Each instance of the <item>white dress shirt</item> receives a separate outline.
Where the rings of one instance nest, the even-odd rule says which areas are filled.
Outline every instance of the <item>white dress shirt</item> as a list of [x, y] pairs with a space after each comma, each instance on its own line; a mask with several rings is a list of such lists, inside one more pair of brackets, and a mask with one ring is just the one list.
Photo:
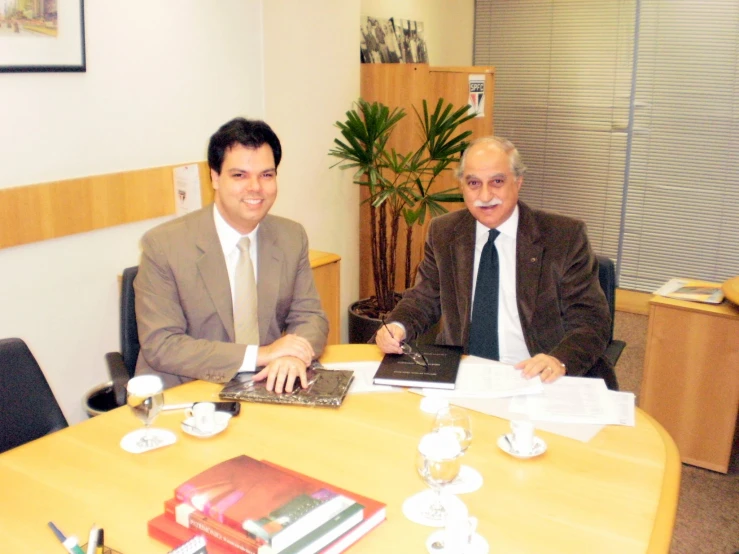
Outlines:
[[[516, 241], [519, 218], [519, 209], [517, 205], [510, 217], [496, 229], [500, 232], [494, 244], [498, 253], [500, 270], [499, 277], [498, 328], [500, 361], [509, 364], [514, 364], [531, 357], [525, 342], [517, 306], [516, 287]], [[473, 275], [472, 304], [474, 307], [474, 297], [478, 271], [482, 250], [488, 239], [490, 229], [477, 221]]]
[[[239, 256], [238, 244], [243, 236], [248, 236], [250, 240], [250, 249], [249, 253], [255, 273], [255, 283], [258, 275], [257, 266], [257, 235], [258, 225], [250, 234], [242, 235], [227, 223], [220, 213], [215, 203], [213, 206], [215, 227], [224, 255], [229, 279], [232, 302], [232, 306], [235, 301], [235, 274]], [[244, 359], [238, 372], [255, 372], [259, 345], [247, 345]]]

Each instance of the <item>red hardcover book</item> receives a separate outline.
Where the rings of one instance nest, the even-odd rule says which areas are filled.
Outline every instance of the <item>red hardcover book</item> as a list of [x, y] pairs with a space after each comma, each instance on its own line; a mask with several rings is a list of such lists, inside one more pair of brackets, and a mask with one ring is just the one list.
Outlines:
[[[338, 494], [324, 483], [302, 477], [299, 473], [284, 471], [276, 466], [242, 455], [212, 466], [179, 486], [175, 492], [175, 500], [190, 506], [211, 520], [240, 532], [246, 531], [246, 535], [258, 543], [266, 543], [278, 554], [309, 534], [315, 535], [316, 529], [321, 528], [321, 533], [328, 533], [331, 527], [328, 523], [341, 524], [348, 528], [347, 519], [336, 518], [350, 508], [353, 498]], [[363, 517], [354, 510], [353, 515], [357, 521]], [[249, 546], [234, 542], [244, 548]]]
[[194, 536], [201, 535], [205, 538], [207, 546], [208, 554], [241, 554], [239, 550], [235, 550], [219, 544], [212, 538], [204, 534], [182, 526], [177, 523], [165, 514], [162, 514], [148, 521], [148, 534], [154, 539], [174, 548], [178, 547], [194, 537]]
[[329, 484], [262, 459], [263, 463], [292, 476], [299, 476], [304, 480], [309, 481], [320, 487], [327, 487], [339, 494], [350, 498], [365, 507], [363, 520], [320, 551], [320, 554], [339, 554], [345, 550], [386, 519], [386, 505], [381, 502]]
[[269, 547], [265, 548], [263, 541], [250, 538], [244, 530], [240, 531], [222, 523], [220, 523], [197, 511], [188, 504], [179, 502], [175, 497], [164, 502], [165, 515], [174, 520], [177, 524], [199, 533], [209, 536], [218, 541], [227, 545], [236, 552], [250, 554], [264, 554], [270, 551]]
[[214, 520], [240, 530], [248, 520], [257, 520], [276, 510], [301, 495], [309, 495], [317, 490], [315, 485], [302, 479], [298, 474], [287, 475], [276, 468], [244, 455], [224, 461], [209, 468], [179, 486], [175, 491], [175, 497], [178, 501], [189, 503], [197, 510]]

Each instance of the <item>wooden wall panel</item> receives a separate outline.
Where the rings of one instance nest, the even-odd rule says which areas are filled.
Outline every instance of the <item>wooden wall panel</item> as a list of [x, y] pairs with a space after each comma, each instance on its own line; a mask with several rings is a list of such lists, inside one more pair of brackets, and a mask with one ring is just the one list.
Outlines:
[[[3, 215], [0, 219], [0, 248], [10, 247], [167, 215], [174, 214], [173, 168], [184, 164], [87, 177], [19, 187], [0, 189], [0, 205]], [[200, 174], [203, 205], [212, 202], [213, 195], [207, 162], [197, 162]]]

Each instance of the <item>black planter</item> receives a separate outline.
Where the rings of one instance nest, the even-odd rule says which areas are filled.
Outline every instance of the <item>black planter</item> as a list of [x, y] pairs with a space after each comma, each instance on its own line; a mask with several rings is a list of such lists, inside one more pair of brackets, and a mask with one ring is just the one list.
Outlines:
[[349, 306], [348, 313], [348, 329], [349, 343], [367, 343], [372, 341], [375, 333], [382, 324], [380, 319], [368, 317], [361, 314], [355, 313], [355, 307], [365, 301], [360, 300]]

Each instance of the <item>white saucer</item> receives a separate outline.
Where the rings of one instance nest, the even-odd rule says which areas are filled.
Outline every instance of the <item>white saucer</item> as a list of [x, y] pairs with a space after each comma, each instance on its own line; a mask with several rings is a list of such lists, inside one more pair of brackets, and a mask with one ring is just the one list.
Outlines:
[[217, 435], [226, 429], [231, 418], [231, 414], [223, 411], [217, 411], [214, 413], [215, 425], [213, 431], [209, 433], [201, 431], [195, 427], [195, 421], [193, 417], [186, 418], [181, 424], [181, 427], [184, 432], [192, 436], [200, 438], [208, 438]]
[[421, 411], [431, 414], [435, 414], [441, 409], [449, 406], [449, 401], [445, 398], [436, 397], [430, 396], [426, 396], [421, 399], [420, 406]]
[[[403, 502], [402, 509], [403, 513], [409, 520], [419, 524], [431, 527], [445, 527], [445, 519], [435, 520], [428, 518], [423, 515], [422, 510], [432, 500], [435, 494], [431, 489], [427, 489], [408, 498]], [[444, 503], [447, 510], [468, 510], [463, 502], [455, 496], [445, 493], [442, 502]]]
[[478, 533], [474, 533], [467, 548], [460, 552], [453, 553], [442, 546], [440, 549], [432, 546], [435, 543], [443, 545], [445, 530], [442, 529], [434, 532], [427, 538], [426, 543], [427, 551], [431, 554], [487, 554], [489, 551], [489, 546], [487, 540]]
[[533, 440], [533, 448], [531, 452], [527, 453], [520, 453], [511, 449], [510, 443], [506, 440], [506, 436], [512, 442], [512, 437], [510, 433], [506, 435], [502, 435], [498, 438], [497, 443], [498, 447], [508, 454], [517, 458], [526, 459], [538, 456], [546, 452], [547, 446], [544, 440], [539, 437], [535, 436]]
[[474, 492], [480, 489], [483, 484], [483, 476], [475, 469], [466, 465], [461, 465], [457, 478], [446, 486], [444, 491], [454, 495]]
[[143, 437], [146, 431], [145, 429], [139, 429], [125, 435], [120, 441], [120, 445], [125, 451], [136, 454], [145, 452], [166, 446], [175, 443], [177, 439], [175, 434], [168, 430], [157, 428], [149, 428], [150, 437], [158, 441], [157, 445], [147, 447], [138, 444], [140, 439]]

